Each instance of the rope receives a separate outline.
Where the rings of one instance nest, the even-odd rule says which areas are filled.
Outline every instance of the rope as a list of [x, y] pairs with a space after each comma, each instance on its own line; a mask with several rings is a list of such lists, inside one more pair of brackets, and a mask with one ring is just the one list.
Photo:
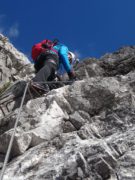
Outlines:
[[[32, 94], [29, 87], [28, 88], [28, 92], [31, 98], [32, 100], [34, 96]], [[39, 105], [35, 102], [36, 109], [39, 109]], [[37, 94], [41, 96], [37, 91], [36, 92]], [[33, 89], [35, 92], [34, 88]]]
[[[68, 80], [67, 80], [65, 81], [41, 81], [36, 83], [41, 84], [41, 83], [44, 84], [58, 84], [68, 85], [69, 82], [69, 86], [71, 82], [71, 84], [76, 81]], [[67, 83], [68, 84], [66, 84], [66, 83]]]
[[1, 174], [0, 176], [0, 180], [3, 180], [4, 173], [6, 169], [6, 166], [8, 161], [12, 146], [14, 138], [16, 131], [17, 126], [20, 118], [22, 108], [26, 94], [28, 87], [29, 83], [27, 83], [25, 88], [21, 103], [18, 114], [14, 127], [14, 129], [10, 140], [8, 148], [4, 162]]
[[68, 80], [66, 81], [42, 81], [44, 82], [40, 81], [42, 82], [37, 82], [37, 83], [50, 84], [54, 84], [52, 83], [56, 84], [55, 83], [61, 84], [59, 83], [71, 83], [75, 81]]
[[[66, 83], [73, 83], [73, 81], [69, 81], [67, 80], [67, 81], [46, 81], [46, 82], [38, 82], [39, 84], [42, 83], [42, 84], [62, 84], [63, 83], [63, 87], [64, 85], [68, 85], [68, 84], [66, 84]], [[5, 95], [7, 90], [9, 90], [8, 88], [6, 91], [5, 91], [2, 94], [0, 94], [0, 99], [2, 97], [2, 99], [8, 97], [10, 94], [7, 94], [5, 97], [2, 97], [4, 95]], [[15, 84], [12, 85], [10, 88]], [[65, 84], [64, 84], [65, 83]]]

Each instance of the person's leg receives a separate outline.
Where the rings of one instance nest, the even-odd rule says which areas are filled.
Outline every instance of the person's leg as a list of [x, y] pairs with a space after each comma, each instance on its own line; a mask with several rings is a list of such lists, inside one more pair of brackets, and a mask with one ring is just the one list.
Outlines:
[[37, 87], [39, 85], [41, 87], [46, 88], [44, 89], [49, 89], [49, 88], [45, 82], [47, 81], [51, 81], [53, 78], [56, 70], [58, 66], [58, 57], [56, 55], [48, 54], [41, 54], [37, 61], [35, 65], [36, 75], [33, 79], [32, 82], [36, 83]]
[[48, 87], [46, 83], [47, 81], [52, 80], [50, 79], [54, 76], [55, 72], [55, 69], [56, 71], [57, 67], [54, 63], [50, 62], [48, 61], [50, 60], [46, 61], [43, 67], [38, 71], [36, 75], [33, 79], [33, 83], [34, 82], [38, 84], [42, 87], [46, 89], [48, 89]]
[[44, 62], [46, 58], [42, 53], [40, 56], [36, 61], [34, 65], [35, 70], [36, 74], [44, 65]]
[[50, 75], [47, 80], [48, 81], [53, 81], [54, 80], [56, 76], [55, 77], [55, 73], [57, 69], [55, 65], [52, 65], [52, 70]]
[[53, 64], [48, 62], [46, 62], [44, 66], [38, 71], [36, 75], [33, 79], [33, 81], [38, 82], [44, 82], [48, 80], [48, 78], [51, 74], [54, 68], [53, 69]]

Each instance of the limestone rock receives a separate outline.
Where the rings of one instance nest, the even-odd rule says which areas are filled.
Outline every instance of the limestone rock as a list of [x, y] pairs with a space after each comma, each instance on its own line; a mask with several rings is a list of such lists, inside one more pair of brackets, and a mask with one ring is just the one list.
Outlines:
[[[27, 95], [23, 105], [12, 148], [9, 161], [4, 174], [3, 180], [13, 180], [17, 179], [22, 180], [87, 180], [135, 180], [135, 142], [134, 138], [135, 126], [135, 65], [135, 46], [130, 46], [122, 48], [111, 54], [107, 54], [99, 59], [92, 58], [86, 59], [78, 65], [76, 72], [79, 80], [70, 85], [55, 89], [40, 97], [32, 97]], [[14, 48], [10, 48], [13, 51], [8, 53], [9, 49], [10, 45], [7, 39], [1, 35], [0, 40], [1, 48], [0, 53], [0, 57], [3, 61], [0, 65], [1, 68], [0, 72], [4, 81], [8, 81], [11, 77], [11, 83], [0, 97], [0, 169], [2, 168], [5, 155], [18, 113], [23, 92], [26, 85], [26, 81], [20, 79], [23, 78], [30, 79], [33, 72], [31, 65], [26, 65], [21, 71], [22, 65], [20, 65], [25, 58], [18, 54]], [[18, 65], [16, 63], [17, 58], [21, 59]], [[11, 69], [10, 74], [6, 73], [8, 69]], [[13, 75], [15, 83], [13, 82]]]

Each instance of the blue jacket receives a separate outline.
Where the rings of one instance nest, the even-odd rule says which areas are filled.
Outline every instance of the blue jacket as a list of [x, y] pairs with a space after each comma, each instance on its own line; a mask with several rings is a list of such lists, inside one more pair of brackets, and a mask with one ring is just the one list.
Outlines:
[[64, 65], [64, 68], [68, 74], [70, 72], [72, 68], [69, 61], [68, 56], [68, 48], [64, 45], [60, 43], [57, 44], [57, 45], [53, 47], [54, 49], [58, 51], [59, 58], [60, 62], [60, 67], [62, 63], [63, 67]]

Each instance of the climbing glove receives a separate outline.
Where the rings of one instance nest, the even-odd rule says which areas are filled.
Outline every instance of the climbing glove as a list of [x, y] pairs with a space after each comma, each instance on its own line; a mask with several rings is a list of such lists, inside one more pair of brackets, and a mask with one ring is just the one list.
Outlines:
[[74, 71], [71, 71], [68, 73], [69, 79], [71, 81], [70, 85], [71, 84], [75, 81], [77, 80], [76, 76]]

